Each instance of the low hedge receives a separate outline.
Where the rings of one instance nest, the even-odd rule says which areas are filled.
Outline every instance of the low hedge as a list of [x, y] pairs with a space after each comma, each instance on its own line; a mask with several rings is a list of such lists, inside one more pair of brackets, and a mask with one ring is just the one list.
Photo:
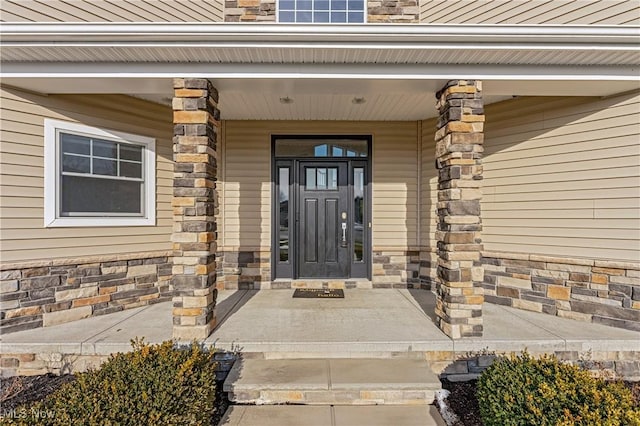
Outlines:
[[558, 426], [581, 425], [601, 425], [606, 426], [629, 425], [640, 425], [640, 410], [634, 404], [631, 392], [620, 382], [610, 382], [594, 377], [588, 372], [576, 366], [560, 362], [553, 356], [543, 356], [537, 359], [525, 353], [518, 356], [500, 357], [479, 377], [477, 388], [477, 393], [482, 421], [486, 426], [525, 425], [553, 425]]
[[13, 419], [5, 418], [7, 424], [69, 425], [73, 424], [96, 425], [211, 425], [215, 411], [215, 399], [216, 389], [213, 353], [195, 343], [185, 347], [177, 347], [170, 341], [154, 345], [148, 345], [141, 341], [134, 341], [132, 352], [115, 354], [98, 369], [78, 374], [76, 380], [63, 386], [39, 403], [17, 410]]

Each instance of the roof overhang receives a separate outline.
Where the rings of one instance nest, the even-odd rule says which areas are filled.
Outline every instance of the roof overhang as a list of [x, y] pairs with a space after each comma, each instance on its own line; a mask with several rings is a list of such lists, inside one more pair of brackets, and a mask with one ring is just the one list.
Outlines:
[[91, 63], [135, 63], [146, 64], [165, 63], [244, 64], [291, 64], [440, 65], [613, 66], [624, 68], [637, 67], [640, 50], [640, 28], [616, 26], [474, 25], [308, 25], [281, 24], [275, 25], [212, 23], [208, 24], [184, 23], [169, 24], [147, 23], [76, 23], [56, 24], [34, 23], [7, 23], [0, 28], [1, 59], [5, 63], [20, 62], [27, 63], [54, 62], [86, 64]]
[[640, 88], [640, 27], [632, 26], [372, 24], [356, 25], [243, 24], [224, 23], [4, 23], [0, 28], [0, 75], [3, 83], [46, 93], [118, 93], [171, 95], [170, 77], [212, 78], [222, 93], [244, 93], [246, 104], [262, 90], [274, 95], [334, 96], [372, 95], [372, 93], [407, 94], [420, 93], [430, 99], [410, 106], [422, 109], [432, 103], [433, 93], [449, 79], [482, 79], [486, 95], [498, 98], [514, 95], [566, 95], [603, 96]]

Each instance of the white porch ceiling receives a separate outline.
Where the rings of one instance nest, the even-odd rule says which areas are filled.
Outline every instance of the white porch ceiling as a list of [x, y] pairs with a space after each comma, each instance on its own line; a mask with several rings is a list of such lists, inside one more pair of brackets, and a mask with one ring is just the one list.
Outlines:
[[[419, 120], [435, 116], [435, 93], [446, 81], [441, 79], [313, 79], [301, 78], [212, 78], [213, 83], [219, 89], [221, 117], [228, 120], [365, 120], [386, 121]], [[45, 94], [81, 94], [85, 93], [126, 94], [169, 106], [173, 95], [172, 78], [123, 77], [119, 78], [86, 77], [82, 78], [56, 77], [10, 77], [1, 79], [4, 84]], [[504, 80], [485, 80], [483, 84], [485, 103], [489, 104], [517, 96], [605, 96], [639, 88], [635, 81], [606, 81]], [[364, 98], [365, 102], [361, 104], [353, 104], [353, 98]], [[293, 103], [284, 104], [279, 101], [284, 97], [292, 99]]]

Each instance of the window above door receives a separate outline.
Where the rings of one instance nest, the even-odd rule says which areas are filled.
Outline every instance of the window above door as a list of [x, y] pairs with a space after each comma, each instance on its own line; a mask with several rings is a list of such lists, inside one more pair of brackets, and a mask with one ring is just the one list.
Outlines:
[[337, 158], [345, 158], [367, 157], [369, 146], [368, 139], [328, 139], [306, 138], [279, 138], [275, 138], [275, 144], [274, 148], [276, 157], [295, 157], [324, 158], [328, 157]]
[[279, 22], [288, 23], [362, 23], [366, 22], [365, 8], [365, 0], [279, 0], [277, 14]]

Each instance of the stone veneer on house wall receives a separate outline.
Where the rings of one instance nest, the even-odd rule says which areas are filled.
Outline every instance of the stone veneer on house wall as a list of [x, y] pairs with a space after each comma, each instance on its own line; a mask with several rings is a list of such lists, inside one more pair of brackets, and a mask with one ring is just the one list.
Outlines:
[[432, 252], [385, 250], [373, 250], [373, 276], [371, 281], [366, 279], [328, 280], [309, 280], [301, 279], [297, 280], [285, 279], [271, 280], [271, 272], [270, 251], [255, 250], [257, 251], [226, 251], [217, 253], [218, 265], [217, 289], [279, 289], [302, 288], [415, 288], [430, 289], [433, 281], [433, 256]]
[[6, 264], [0, 265], [0, 298], [1, 306], [0, 333], [7, 333], [68, 322], [92, 316], [106, 314], [168, 300], [171, 298], [170, 278], [172, 269], [170, 251], [121, 255], [90, 256], [79, 258], [48, 260]]
[[215, 254], [216, 250], [217, 230], [216, 226], [217, 202], [216, 182], [217, 176], [217, 147], [220, 130], [220, 112], [218, 108], [218, 92], [208, 79], [175, 78], [173, 82], [174, 96], [172, 103], [174, 128], [173, 149], [174, 168], [172, 205], [173, 209], [173, 233], [171, 237], [173, 244], [173, 275], [171, 282], [174, 288], [173, 307], [173, 338], [180, 340], [205, 339], [216, 325], [215, 310], [217, 291], [215, 286], [217, 270]]
[[640, 331], [640, 263], [545, 256], [529, 254], [494, 252], [484, 251], [482, 261], [485, 271], [483, 285], [487, 302], [584, 321]]
[[482, 318], [483, 292], [480, 260], [482, 223], [480, 209], [481, 192], [484, 112], [481, 82], [472, 80], [451, 80], [436, 94], [439, 117], [435, 134], [436, 146], [436, 166], [438, 170], [438, 202], [437, 206], [438, 220], [436, 235], [438, 261], [437, 265], [436, 306], [437, 323], [441, 330], [451, 338], [480, 337], [483, 331]]
[[368, 12], [367, 23], [419, 23], [419, 6], [417, 0], [387, 0], [375, 1], [369, 0], [367, 3]]
[[276, 0], [226, 0], [224, 6], [224, 22], [256, 22], [260, 23], [271, 22], [276, 22]]
[[[384, 0], [376, 1], [368, 0], [367, 5], [367, 23], [419, 23], [419, 6], [417, 0]], [[276, 21], [276, 0], [226, 0], [224, 10], [224, 22], [249, 22], [264, 23]]]

